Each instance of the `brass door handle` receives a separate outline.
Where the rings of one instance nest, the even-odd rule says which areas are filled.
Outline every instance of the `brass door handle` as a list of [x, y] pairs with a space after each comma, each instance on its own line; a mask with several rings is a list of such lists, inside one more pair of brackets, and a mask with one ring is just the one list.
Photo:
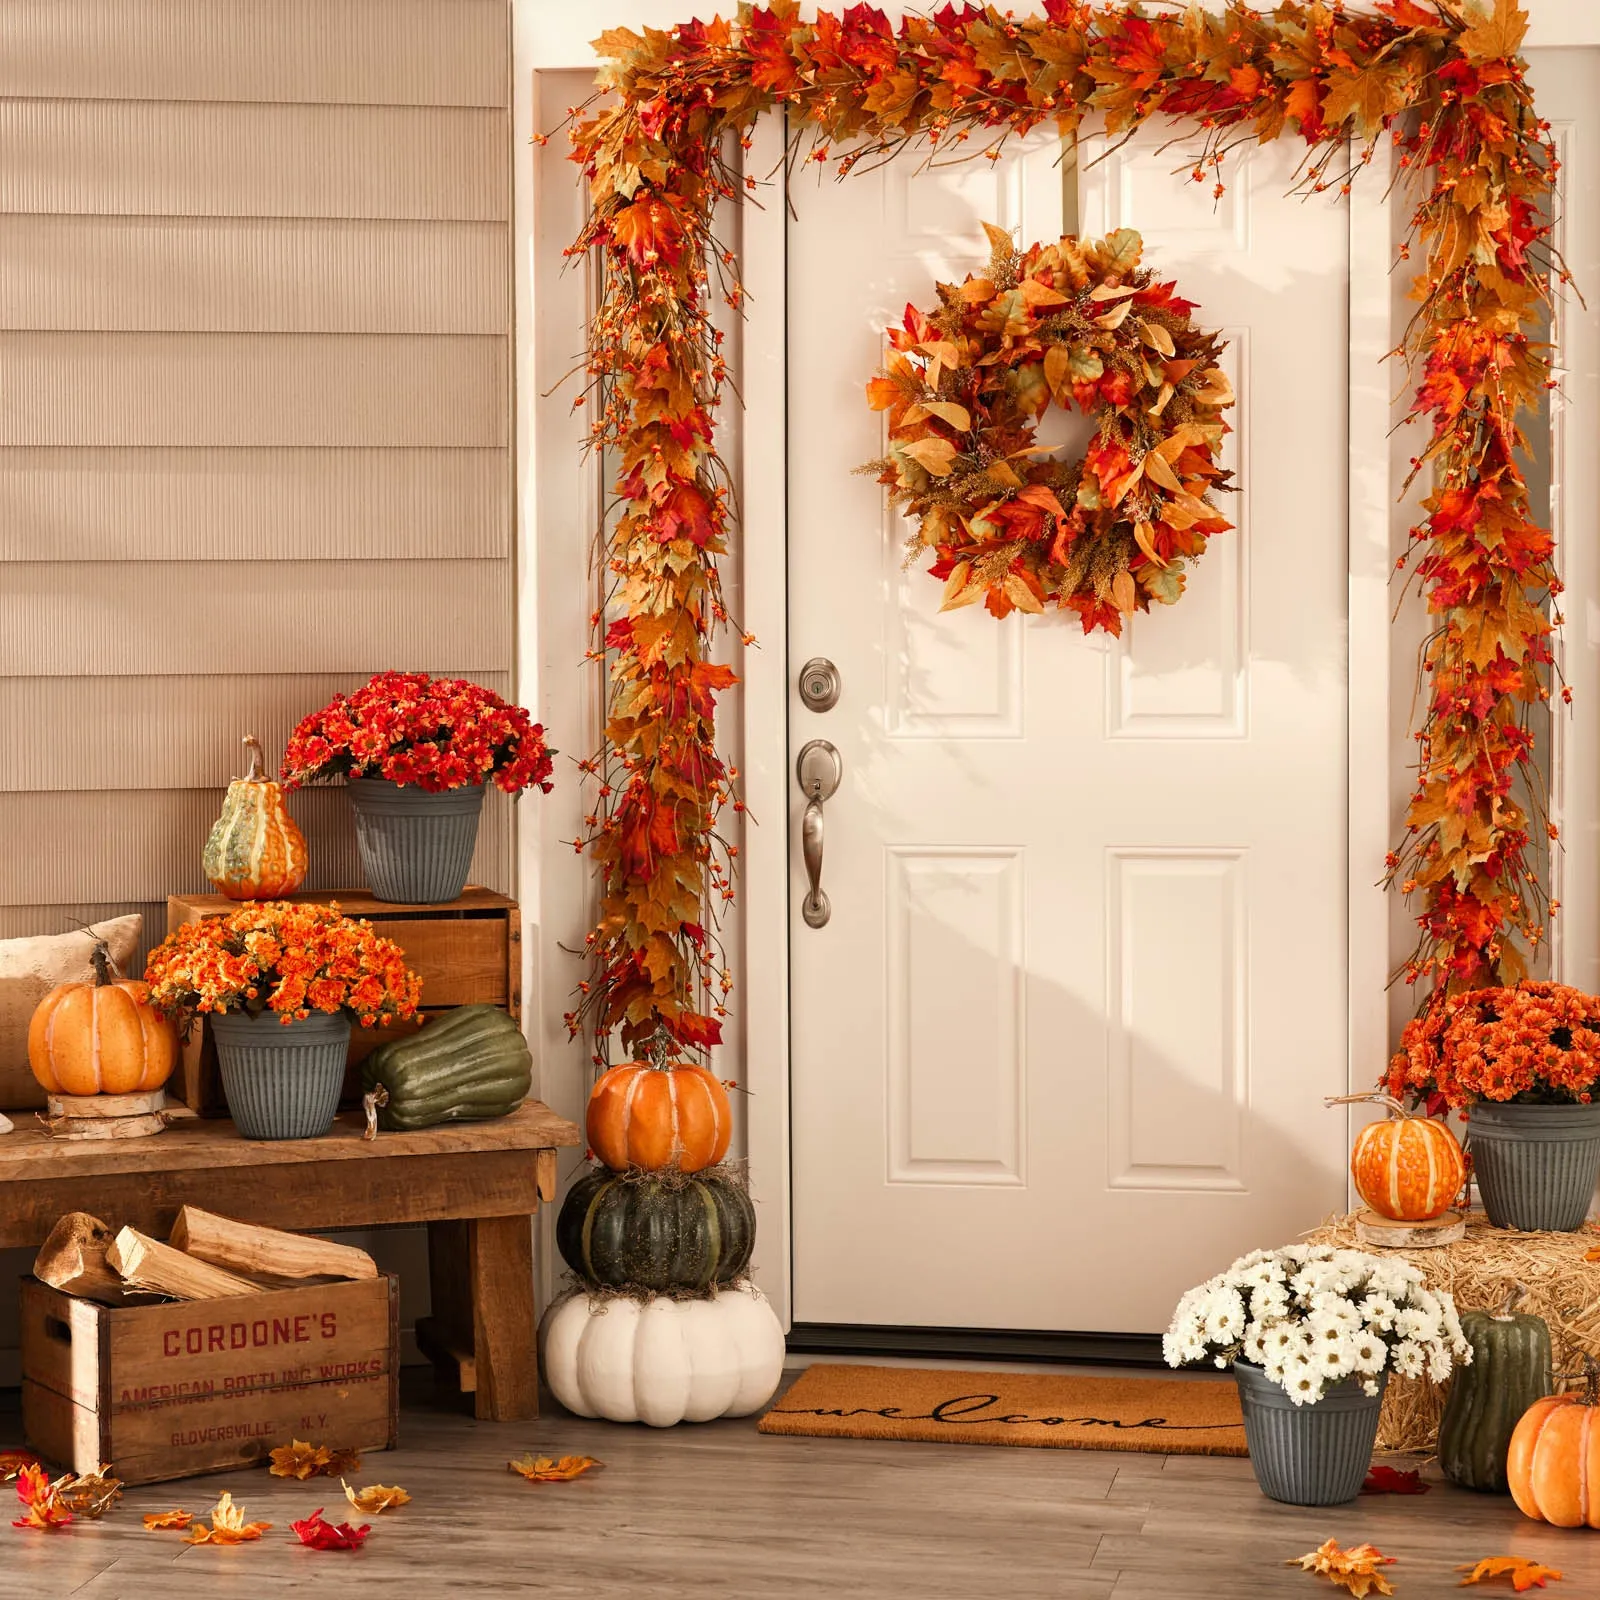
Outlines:
[[802, 902], [802, 916], [808, 928], [821, 929], [831, 918], [831, 903], [821, 884], [824, 854], [824, 803], [836, 793], [842, 779], [842, 760], [836, 748], [827, 740], [809, 741], [799, 753], [796, 769], [798, 783], [807, 800], [801, 827], [802, 854], [809, 889]]

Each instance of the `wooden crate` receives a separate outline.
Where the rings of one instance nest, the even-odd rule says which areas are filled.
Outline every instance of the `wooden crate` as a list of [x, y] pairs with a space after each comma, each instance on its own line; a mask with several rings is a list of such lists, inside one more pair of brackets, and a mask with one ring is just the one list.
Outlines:
[[373, 1280], [334, 1283], [225, 1299], [110, 1307], [68, 1296], [27, 1277], [20, 1291], [23, 1429], [29, 1447], [47, 1459], [81, 1474], [109, 1462], [114, 1475], [133, 1485], [264, 1463], [269, 1451], [298, 1437], [337, 1448], [386, 1449], [396, 1444], [398, 1408], [398, 1280], [391, 1274]]
[[[422, 977], [422, 1011], [413, 1027], [444, 1010], [475, 1002], [502, 1006], [521, 1021], [521, 934], [517, 903], [493, 891], [469, 885], [457, 900], [439, 905], [405, 905], [378, 900], [365, 890], [301, 892], [287, 898], [304, 903], [336, 903], [345, 914], [371, 921], [376, 931], [396, 942], [404, 952], [408, 965]], [[184, 1046], [182, 1064], [167, 1089], [202, 1116], [227, 1115], [209, 1026], [195, 1027]], [[167, 932], [187, 923], [228, 915], [241, 904], [220, 895], [169, 896]], [[403, 1025], [354, 1031], [348, 1061], [352, 1070], [381, 1043], [406, 1031]], [[359, 1099], [359, 1076], [354, 1070], [348, 1072], [342, 1103], [350, 1106]]]

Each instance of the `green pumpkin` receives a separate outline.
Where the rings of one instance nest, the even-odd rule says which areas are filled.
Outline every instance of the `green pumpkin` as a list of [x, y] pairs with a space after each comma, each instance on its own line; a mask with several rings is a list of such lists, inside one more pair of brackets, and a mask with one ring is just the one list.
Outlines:
[[389, 1101], [377, 1111], [379, 1128], [389, 1131], [412, 1131], [448, 1122], [482, 1120], [507, 1115], [521, 1104], [531, 1090], [531, 1054], [517, 1022], [502, 1008], [478, 1003], [447, 1011], [413, 1034], [381, 1045], [360, 1064], [363, 1092], [383, 1086]]
[[569, 1191], [556, 1223], [557, 1246], [570, 1267], [589, 1282], [605, 1288], [633, 1288], [657, 1292], [676, 1290], [702, 1291], [735, 1281], [748, 1267], [755, 1236], [755, 1212], [745, 1188], [715, 1173], [701, 1173], [687, 1179], [675, 1174], [624, 1178], [601, 1166], [580, 1177]]
[[1459, 1487], [1485, 1492], [1508, 1493], [1507, 1456], [1511, 1436], [1519, 1420], [1535, 1401], [1554, 1392], [1551, 1343], [1547, 1325], [1541, 1317], [1515, 1313], [1514, 1306], [1526, 1290], [1519, 1284], [1500, 1311], [1470, 1310], [1461, 1313], [1462, 1329], [1473, 1351], [1471, 1364], [1456, 1368], [1439, 1428], [1438, 1457], [1443, 1476]]

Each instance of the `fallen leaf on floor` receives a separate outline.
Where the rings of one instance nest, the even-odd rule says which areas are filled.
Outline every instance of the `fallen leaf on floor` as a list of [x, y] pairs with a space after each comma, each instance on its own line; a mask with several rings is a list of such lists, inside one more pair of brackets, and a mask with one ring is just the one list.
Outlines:
[[1421, 1480], [1419, 1470], [1401, 1470], [1385, 1465], [1375, 1465], [1370, 1468], [1362, 1487], [1362, 1493], [1381, 1494], [1417, 1495], [1428, 1492], [1431, 1486]]
[[269, 1474], [274, 1477], [291, 1478], [303, 1481], [323, 1472], [328, 1464], [331, 1455], [325, 1446], [317, 1446], [294, 1438], [289, 1446], [276, 1447], [270, 1451]]
[[188, 1528], [194, 1519], [193, 1514], [185, 1510], [174, 1509], [162, 1512], [146, 1513], [142, 1519], [146, 1531], [174, 1530], [183, 1530]]
[[120, 1500], [123, 1488], [122, 1481], [111, 1476], [110, 1464], [103, 1464], [96, 1474], [66, 1475], [53, 1486], [60, 1504], [76, 1515], [96, 1520]]
[[264, 1532], [270, 1530], [273, 1524], [266, 1522], [245, 1522], [243, 1508], [234, 1504], [230, 1492], [224, 1491], [212, 1511], [210, 1526], [192, 1526], [184, 1542], [196, 1545], [208, 1543], [232, 1545], [259, 1540]]
[[1340, 1547], [1335, 1540], [1329, 1539], [1315, 1550], [1285, 1563], [1327, 1577], [1333, 1584], [1344, 1588], [1358, 1600], [1370, 1594], [1392, 1595], [1394, 1590], [1377, 1568], [1394, 1563], [1395, 1558], [1385, 1556], [1370, 1544], [1364, 1543], [1346, 1550]]
[[364, 1543], [370, 1530], [366, 1523], [354, 1528], [348, 1521], [336, 1525], [324, 1521], [323, 1509], [319, 1508], [308, 1518], [292, 1522], [290, 1526], [302, 1545], [319, 1550], [337, 1550], [359, 1549]]
[[360, 1512], [371, 1515], [377, 1515], [389, 1509], [405, 1505], [412, 1499], [402, 1487], [377, 1484], [361, 1489], [354, 1488], [341, 1479], [341, 1483], [348, 1501]]
[[23, 1517], [12, 1522], [14, 1527], [50, 1530], [65, 1526], [74, 1520], [71, 1511], [60, 1502], [56, 1485], [52, 1483], [42, 1467], [36, 1464], [22, 1466], [16, 1477], [17, 1498], [24, 1509]]
[[530, 1453], [517, 1460], [508, 1462], [508, 1469], [532, 1482], [570, 1481], [604, 1464], [586, 1456], [564, 1456], [558, 1459], [547, 1456], [534, 1457]]
[[1525, 1592], [1534, 1587], [1544, 1588], [1548, 1580], [1561, 1580], [1563, 1574], [1558, 1570], [1549, 1568], [1527, 1558], [1516, 1556], [1501, 1556], [1488, 1558], [1458, 1568], [1468, 1575], [1461, 1580], [1462, 1586], [1473, 1585], [1498, 1576], [1510, 1577], [1515, 1592]]
[[42, 1466], [40, 1458], [31, 1451], [18, 1448], [0, 1450], [0, 1482], [10, 1482], [18, 1476], [25, 1466]]

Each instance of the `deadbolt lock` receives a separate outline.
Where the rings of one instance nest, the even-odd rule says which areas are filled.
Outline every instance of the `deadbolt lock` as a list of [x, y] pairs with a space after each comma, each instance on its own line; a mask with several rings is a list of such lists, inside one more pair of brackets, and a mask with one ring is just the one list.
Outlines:
[[806, 662], [799, 674], [799, 690], [801, 698], [806, 707], [815, 712], [824, 712], [832, 709], [839, 699], [841, 688], [840, 674], [834, 663], [826, 658], [814, 657]]

